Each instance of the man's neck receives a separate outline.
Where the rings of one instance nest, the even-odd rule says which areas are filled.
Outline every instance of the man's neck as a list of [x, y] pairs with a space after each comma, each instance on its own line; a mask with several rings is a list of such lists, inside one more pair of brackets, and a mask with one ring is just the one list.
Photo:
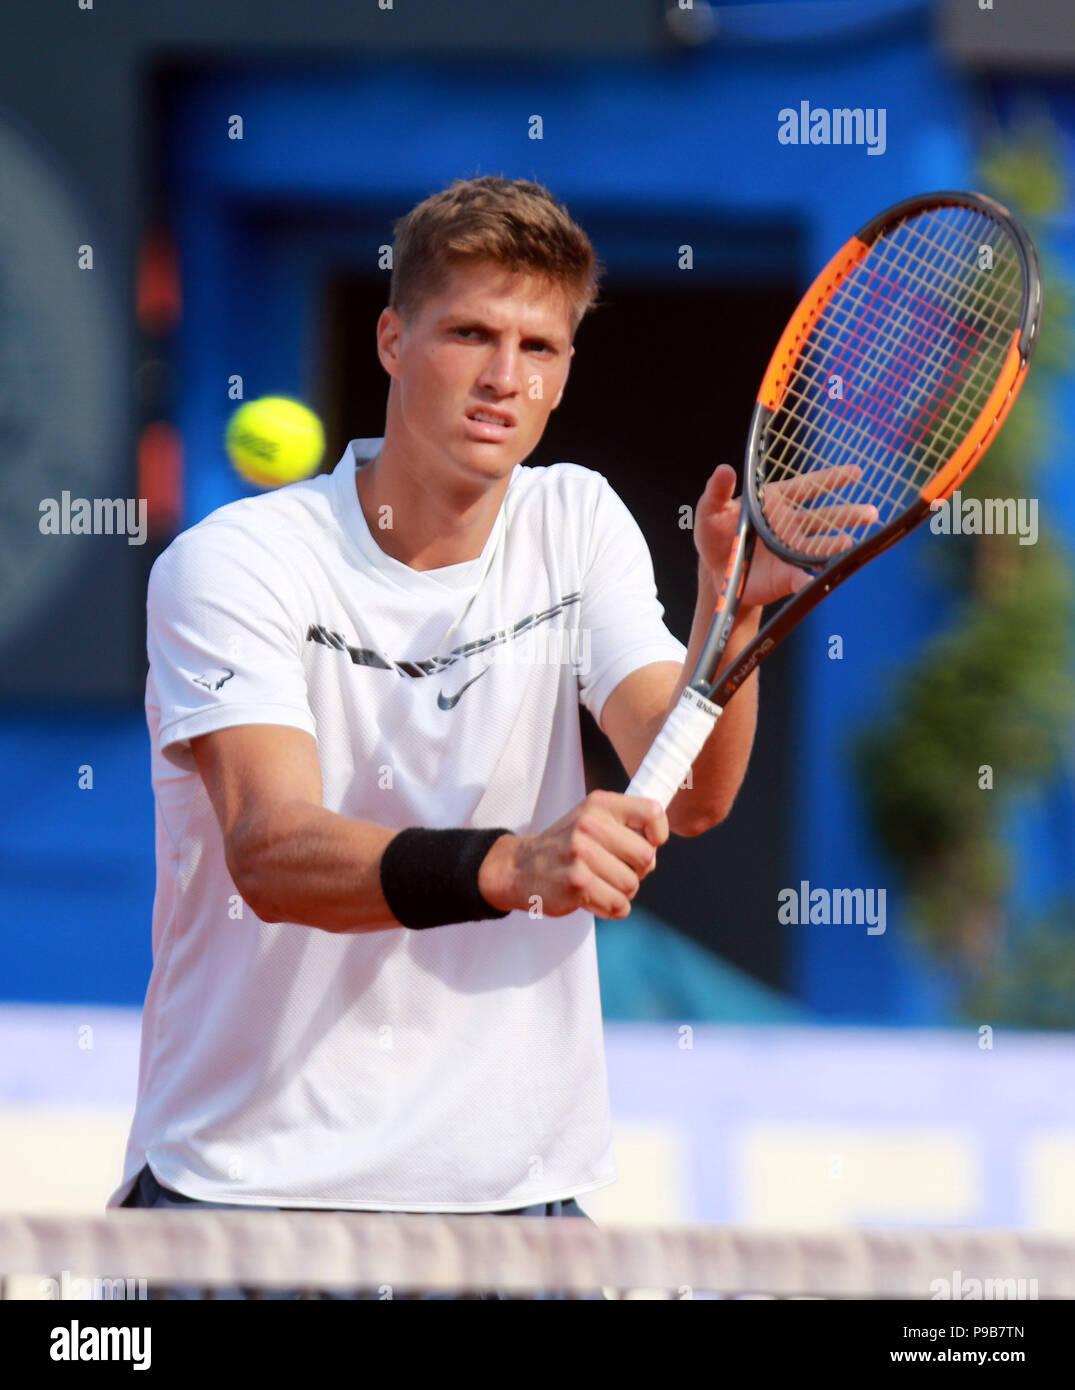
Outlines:
[[436, 490], [406, 458], [383, 451], [355, 472], [357, 497], [372, 537], [386, 554], [415, 570], [424, 571], [462, 563], [479, 558], [492, 531], [511, 476], [497, 481], [483, 491], [452, 494]]

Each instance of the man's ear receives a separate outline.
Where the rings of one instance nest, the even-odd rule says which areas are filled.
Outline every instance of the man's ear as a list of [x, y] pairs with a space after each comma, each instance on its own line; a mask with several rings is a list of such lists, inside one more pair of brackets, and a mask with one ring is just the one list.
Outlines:
[[401, 341], [403, 333], [403, 322], [398, 312], [387, 306], [380, 314], [376, 328], [376, 336], [378, 356], [386, 372], [391, 376], [395, 376], [399, 361]]

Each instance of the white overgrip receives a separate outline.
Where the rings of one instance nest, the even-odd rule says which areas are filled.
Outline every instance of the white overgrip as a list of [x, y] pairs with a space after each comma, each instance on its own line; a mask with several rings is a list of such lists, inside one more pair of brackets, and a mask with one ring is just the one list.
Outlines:
[[627, 789], [627, 794], [655, 799], [666, 809], [680, 787], [722, 712], [722, 708], [687, 687], [669, 716]]

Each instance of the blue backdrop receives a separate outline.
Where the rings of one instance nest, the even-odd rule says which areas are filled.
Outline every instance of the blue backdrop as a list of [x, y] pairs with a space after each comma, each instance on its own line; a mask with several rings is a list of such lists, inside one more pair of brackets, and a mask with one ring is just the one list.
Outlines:
[[[311, 397], [319, 370], [319, 289], [326, 266], [372, 273], [394, 216], [455, 177], [487, 172], [539, 179], [565, 199], [615, 273], [649, 280], [676, 276], [678, 247], [691, 241], [698, 275], [808, 276], [872, 212], [917, 190], [974, 185], [979, 93], [942, 64], [930, 41], [928, 9], [918, 0], [860, 0], [817, 8], [775, 31], [762, 6], [727, 21], [724, 43], [661, 62], [600, 64], [378, 63], [208, 73], [183, 87], [167, 128], [165, 166], [182, 253], [185, 308], [178, 343], [179, 414], [187, 461], [187, 525], [239, 494], [242, 486], [222, 461], [228, 378], [241, 370], [246, 397], [279, 392]], [[3, 857], [9, 871], [0, 998], [139, 1003], [148, 977], [153, 817], [141, 715], [115, 710], [90, 717], [10, 716], [0, 728], [0, 746], [17, 794], [6, 801]], [[886, 886], [886, 873], [865, 842], [844, 754], [847, 727], [884, 708], [893, 673], [928, 632], [934, 600], [918, 561], [925, 534], [869, 569], [810, 620], [800, 640], [802, 684], [796, 740], [796, 875], [820, 886]], [[843, 1021], [920, 1023], [944, 1020], [945, 1000], [935, 974], [908, 946], [890, 890], [889, 930], [877, 938], [853, 928], [810, 929], [797, 937], [793, 989], [812, 1013]], [[1028, 807], [1013, 826], [1026, 894], [1072, 880], [1073, 807], [1070, 768], [1047, 805]], [[806, 100], [817, 106], [887, 109], [886, 150], [875, 157], [864, 148], [780, 145], [777, 112]], [[1062, 445], [1075, 425], [1071, 393], [1057, 403], [1064, 425], [1041, 514], [1073, 534], [1075, 494]], [[1075, 125], [1072, 93], [1038, 85], [1038, 96], [1062, 128], [1070, 169]], [[725, 246], [705, 228], [737, 217], [772, 228], [749, 248]], [[1054, 222], [1050, 251], [1075, 269], [1075, 230], [1069, 209]], [[1016, 81], [998, 92], [1000, 113], [1025, 93]], [[78, 767], [94, 766], [94, 791], [78, 790]], [[827, 638], [842, 635], [844, 660], [829, 661]], [[242, 114], [244, 140], [227, 139], [228, 119]], [[527, 138], [533, 114], [543, 116], [543, 139]]]

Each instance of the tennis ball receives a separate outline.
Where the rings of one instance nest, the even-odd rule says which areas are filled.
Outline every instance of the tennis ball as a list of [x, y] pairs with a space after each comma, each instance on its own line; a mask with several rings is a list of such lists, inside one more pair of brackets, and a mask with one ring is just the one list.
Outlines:
[[234, 467], [243, 478], [259, 487], [273, 488], [309, 477], [320, 463], [325, 447], [324, 431], [318, 416], [301, 402], [289, 398], [267, 396], [245, 403], [231, 417], [225, 436], [226, 449]]

